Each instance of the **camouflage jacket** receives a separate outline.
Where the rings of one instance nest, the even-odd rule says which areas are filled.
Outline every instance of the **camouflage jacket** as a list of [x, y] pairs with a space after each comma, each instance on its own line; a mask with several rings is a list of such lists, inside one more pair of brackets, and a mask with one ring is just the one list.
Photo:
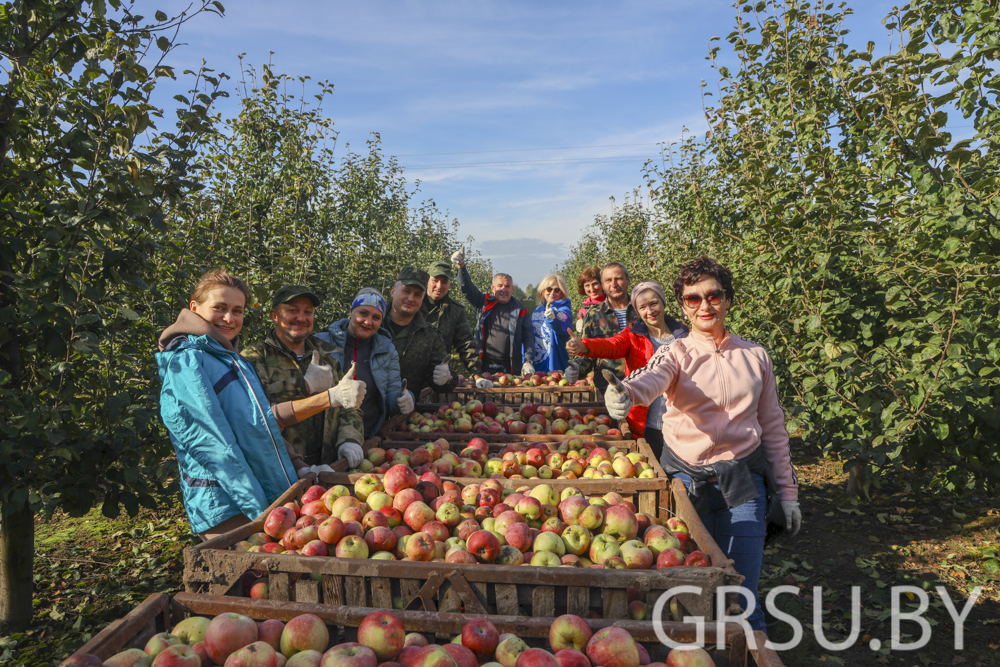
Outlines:
[[[458, 377], [455, 371], [451, 370], [449, 381], [444, 385], [436, 385], [433, 381], [433, 367], [450, 358], [441, 334], [432, 326], [426, 322], [422, 314], [418, 312], [410, 323], [393, 336], [393, 344], [398, 354], [401, 378], [407, 382], [407, 388], [419, 401], [420, 393], [427, 386], [439, 392], [450, 392], [457, 385]], [[393, 333], [390, 325], [391, 313], [391, 302], [388, 302], [387, 313], [383, 326]]]
[[[584, 318], [583, 331], [581, 338], [609, 338], [621, 333], [616, 314], [611, 306], [610, 301], [606, 299], [602, 303], [592, 306], [587, 312]], [[593, 370], [595, 385], [602, 394], [607, 389], [607, 383], [603, 376], [602, 370], [606, 369], [610, 370], [621, 379], [625, 379], [625, 359], [598, 359], [579, 357], [572, 359], [580, 365], [580, 377], [584, 377]], [[626, 325], [631, 324], [638, 316], [633, 306], [629, 303], [626, 313]]]
[[[254, 366], [263, 385], [268, 399], [272, 404], [305, 398], [309, 395], [303, 376], [311, 361], [313, 351], [318, 349], [323, 363], [332, 367], [334, 385], [342, 378], [343, 370], [335, 355], [337, 348], [313, 336], [306, 339], [304, 356], [300, 362], [284, 343], [279, 340], [272, 329], [263, 340], [243, 350], [243, 354]], [[337, 448], [345, 442], [364, 443], [363, 418], [360, 410], [348, 410], [338, 407], [326, 410], [297, 424], [289, 426], [282, 430], [283, 436], [304, 459], [308, 465], [331, 464], [338, 458]]]
[[473, 334], [469, 325], [465, 308], [457, 303], [448, 295], [439, 301], [434, 302], [425, 294], [420, 313], [424, 316], [426, 322], [437, 329], [444, 341], [446, 350], [457, 352], [460, 360], [472, 375], [479, 371], [479, 359]]

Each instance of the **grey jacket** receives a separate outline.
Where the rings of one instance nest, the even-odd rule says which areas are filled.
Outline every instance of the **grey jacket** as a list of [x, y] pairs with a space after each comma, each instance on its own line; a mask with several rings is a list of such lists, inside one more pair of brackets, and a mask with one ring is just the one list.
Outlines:
[[[398, 400], [401, 393], [401, 380], [399, 358], [388, 331], [380, 328], [376, 333], [372, 342], [372, 349], [369, 361], [372, 375], [383, 400], [382, 414], [372, 432], [373, 436], [379, 431], [388, 417], [399, 413]], [[341, 368], [349, 369], [351, 364], [346, 364], [345, 354], [347, 331], [349, 320], [345, 318], [334, 323], [325, 331], [318, 333], [315, 337], [337, 346]]]

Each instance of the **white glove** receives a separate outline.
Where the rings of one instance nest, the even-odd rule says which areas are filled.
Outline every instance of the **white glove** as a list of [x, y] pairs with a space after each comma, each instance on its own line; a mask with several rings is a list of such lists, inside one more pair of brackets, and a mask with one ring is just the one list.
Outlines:
[[297, 472], [298, 478], [301, 479], [305, 477], [313, 472], [312, 466], [308, 466], [298, 469]]
[[579, 378], [579, 365], [575, 362], [570, 362], [567, 366], [565, 370], [565, 379], [571, 384], [575, 383]]
[[320, 356], [318, 350], [313, 350], [312, 359], [303, 377], [310, 395], [319, 393], [330, 389], [333, 383], [333, 375], [331, 367], [327, 365], [321, 365], [320, 360]]
[[626, 417], [632, 404], [632, 400], [625, 387], [618, 378], [609, 371], [604, 370], [605, 378], [609, 383], [605, 393], [605, 403], [610, 416], [614, 419], [620, 420]]
[[582, 318], [578, 319], [577, 319], [575, 327], [577, 333], [581, 335], [582, 335], [584, 326], [584, 321]]
[[521, 374], [524, 375], [529, 375], [534, 374], [535, 370], [531, 362], [526, 362], [522, 365]]
[[318, 474], [325, 472], [334, 473], [333, 468], [325, 464], [320, 464], [322, 465], [313, 466], [312, 471]]
[[451, 371], [447, 362], [435, 366], [433, 372], [432, 378], [435, 385], [442, 386], [446, 385], [451, 378]]
[[781, 505], [786, 521], [786, 530], [790, 532], [793, 536], [799, 532], [802, 522], [802, 515], [798, 501], [781, 500]]
[[459, 267], [463, 267], [465, 263], [464, 246], [463, 244], [459, 250], [454, 253], [451, 257], [451, 262]]
[[360, 463], [363, 457], [363, 451], [361, 446], [352, 442], [344, 442], [339, 449], [339, 453], [341, 457], [346, 459], [350, 468], [356, 468]]
[[544, 312], [545, 318], [551, 321], [556, 318], [556, 311], [552, 308], [551, 304], [548, 304]]
[[413, 394], [408, 390], [404, 390], [397, 400], [397, 404], [402, 414], [407, 415], [414, 411], [415, 403]]
[[476, 387], [480, 389], [489, 389], [494, 387], [494, 383], [491, 381], [484, 378], [479, 378], [481, 379], [476, 380]]
[[353, 363], [349, 370], [342, 378], [338, 384], [328, 390], [331, 407], [344, 407], [348, 409], [355, 409], [359, 408], [364, 399], [366, 392], [366, 386], [364, 382], [353, 379], [356, 371], [356, 363]]

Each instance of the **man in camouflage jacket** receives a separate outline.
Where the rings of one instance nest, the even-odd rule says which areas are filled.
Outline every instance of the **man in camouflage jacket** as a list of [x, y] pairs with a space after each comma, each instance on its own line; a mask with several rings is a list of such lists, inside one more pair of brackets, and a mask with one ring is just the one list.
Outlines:
[[419, 400], [421, 391], [427, 386], [438, 392], [450, 392], [457, 385], [458, 375], [448, 367], [450, 355], [438, 330], [426, 322], [420, 311], [428, 276], [425, 272], [413, 267], [403, 267], [391, 292], [393, 298], [387, 305], [387, 315], [383, 324], [389, 331], [398, 354], [401, 378], [407, 382], [407, 388]]
[[[615, 309], [624, 309], [625, 327], [639, 317], [630, 302], [630, 277], [624, 266], [616, 261], [605, 266], [601, 272], [601, 281], [607, 297], [602, 303], [592, 306], [585, 314], [581, 338], [611, 338], [622, 331]], [[607, 382], [603, 376], [603, 369], [611, 370], [620, 380], [625, 378], [625, 359], [600, 359], [576, 357], [572, 360], [578, 364], [580, 377], [584, 377], [593, 370], [595, 385], [602, 395], [607, 388]]]
[[431, 264], [426, 273], [430, 276], [420, 312], [426, 322], [437, 329], [443, 338], [446, 351], [456, 353], [471, 375], [479, 372], [480, 366], [474, 337], [468, 321], [466, 309], [451, 299], [449, 292], [452, 281], [452, 265], [446, 259]]
[[[319, 304], [319, 298], [302, 286], [282, 287], [272, 300], [271, 316], [276, 326], [260, 341], [242, 351], [256, 370], [271, 404], [304, 398], [319, 392], [315, 386], [311, 392], [304, 378], [317, 357], [321, 366], [328, 366], [332, 372], [331, 386], [337, 385], [344, 373], [335, 354], [339, 349], [311, 335], [313, 321], [312, 314], [303, 297], [313, 300], [314, 306]], [[339, 448], [346, 443], [364, 444], [362, 411], [334, 407], [282, 430], [282, 435], [303, 458], [308, 465], [331, 464], [339, 458]], [[290, 304], [303, 305], [297, 317], [298, 334], [305, 332], [304, 340], [289, 339], [288, 327], [282, 316]], [[291, 348], [297, 342], [305, 345], [301, 359]]]

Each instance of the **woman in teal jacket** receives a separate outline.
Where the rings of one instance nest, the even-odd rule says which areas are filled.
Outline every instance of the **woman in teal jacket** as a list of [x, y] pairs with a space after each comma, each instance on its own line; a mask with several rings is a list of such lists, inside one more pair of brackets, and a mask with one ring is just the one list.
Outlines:
[[219, 270], [203, 275], [191, 296], [190, 309], [183, 309], [175, 322], [160, 335], [157, 359], [162, 386], [160, 398], [161, 417], [169, 433], [177, 455], [182, 494], [192, 531], [207, 539], [243, 524], [259, 515], [298, 479], [313, 470], [284, 442], [280, 429], [328, 408], [335, 399], [334, 389], [299, 401], [270, 406], [253, 366], [239, 354], [239, 333], [249, 292], [243, 282]]

